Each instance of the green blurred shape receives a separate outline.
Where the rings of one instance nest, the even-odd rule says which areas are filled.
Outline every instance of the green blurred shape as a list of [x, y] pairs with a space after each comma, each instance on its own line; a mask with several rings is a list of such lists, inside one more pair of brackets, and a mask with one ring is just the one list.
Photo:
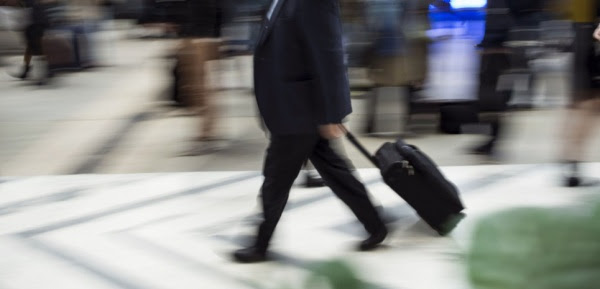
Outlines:
[[587, 289], [600, 288], [600, 205], [586, 207], [574, 208], [521, 208], [498, 213], [485, 218], [478, 224], [474, 233], [473, 243], [467, 257], [469, 278], [476, 289]]
[[365, 289], [366, 285], [359, 277], [355, 270], [347, 263], [341, 260], [333, 260], [320, 263], [314, 266], [311, 271], [312, 272], [308, 279], [304, 288], [309, 289], [321, 288], [319, 286], [324, 280], [328, 287], [326, 288], [337, 289]]

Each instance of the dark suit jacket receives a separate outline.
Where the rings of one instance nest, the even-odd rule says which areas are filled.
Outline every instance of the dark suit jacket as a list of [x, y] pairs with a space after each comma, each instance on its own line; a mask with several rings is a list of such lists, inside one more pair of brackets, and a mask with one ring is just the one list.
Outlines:
[[343, 59], [342, 30], [337, 0], [280, 0], [270, 19], [265, 21], [255, 50], [254, 61], [255, 92], [260, 112], [269, 131], [276, 135], [304, 134], [315, 133], [320, 124], [340, 123], [352, 111], [350, 102], [348, 78]]

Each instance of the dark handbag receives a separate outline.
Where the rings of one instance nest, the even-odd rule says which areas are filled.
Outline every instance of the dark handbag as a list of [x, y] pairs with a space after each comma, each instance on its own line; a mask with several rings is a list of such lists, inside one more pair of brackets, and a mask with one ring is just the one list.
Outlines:
[[347, 132], [347, 139], [362, 153], [379, 169], [386, 184], [408, 203], [429, 226], [441, 235], [445, 235], [452, 231], [465, 215], [461, 213], [464, 209], [457, 188], [445, 178], [436, 165], [428, 156], [413, 145], [409, 145], [400, 140], [394, 143], [385, 143], [373, 157], [351, 133]]

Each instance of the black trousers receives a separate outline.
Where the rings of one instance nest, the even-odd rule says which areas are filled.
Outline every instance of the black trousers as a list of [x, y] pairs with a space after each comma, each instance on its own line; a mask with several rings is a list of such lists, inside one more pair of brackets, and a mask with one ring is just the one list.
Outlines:
[[264, 164], [264, 175], [265, 179], [261, 191], [261, 195], [264, 219], [259, 228], [255, 246], [263, 251], [267, 249], [276, 226], [283, 212], [288, 199], [290, 190], [304, 163], [307, 159], [311, 161], [326, 183], [338, 197], [347, 205], [369, 233], [373, 234], [379, 232], [385, 226], [369, 198], [365, 187], [351, 172], [347, 164], [330, 146], [329, 141], [316, 134], [308, 135], [272, 136]]
[[32, 55], [38, 56], [43, 55], [43, 48], [42, 41], [46, 28], [44, 25], [36, 24], [32, 24], [27, 26], [24, 32], [25, 36], [26, 44], [28, 52]]

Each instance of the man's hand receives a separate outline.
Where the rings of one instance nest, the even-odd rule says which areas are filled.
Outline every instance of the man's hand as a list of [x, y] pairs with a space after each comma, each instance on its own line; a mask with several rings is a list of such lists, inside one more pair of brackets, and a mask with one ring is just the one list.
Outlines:
[[340, 127], [340, 124], [326, 124], [328, 125], [323, 125], [319, 126], [319, 132], [322, 137], [329, 140], [336, 139], [341, 137], [345, 134], [344, 133]]
[[600, 41], [600, 26], [598, 26], [595, 31], [594, 30], [593, 36], [596, 40]]

